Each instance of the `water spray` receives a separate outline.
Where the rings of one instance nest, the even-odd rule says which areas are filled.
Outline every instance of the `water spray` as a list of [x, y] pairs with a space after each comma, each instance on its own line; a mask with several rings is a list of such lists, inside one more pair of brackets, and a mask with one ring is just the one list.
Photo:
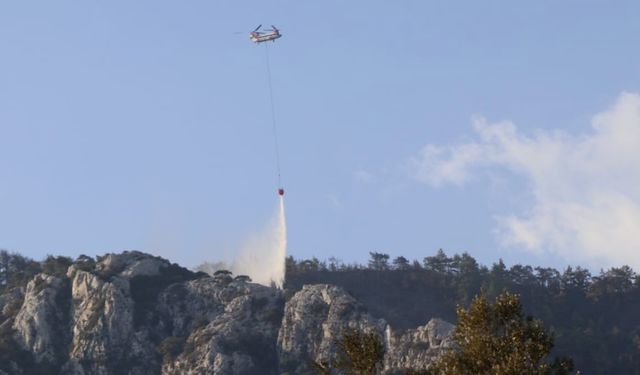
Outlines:
[[237, 275], [248, 275], [252, 278], [253, 282], [269, 286], [274, 285], [278, 288], [282, 288], [285, 277], [285, 261], [287, 249], [287, 232], [285, 211], [284, 196], [279, 196], [279, 203], [272, 218], [266, 227], [250, 236], [241, 247], [240, 251], [236, 259], [232, 262], [231, 271]]

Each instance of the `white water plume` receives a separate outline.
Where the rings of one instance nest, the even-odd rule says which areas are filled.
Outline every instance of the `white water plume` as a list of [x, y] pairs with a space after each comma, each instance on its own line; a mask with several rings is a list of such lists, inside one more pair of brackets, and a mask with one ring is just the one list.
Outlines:
[[276, 287], [282, 288], [285, 274], [285, 262], [287, 243], [287, 234], [284, 201], [284, 197], [280, 196], [279, 206], [266, 228], [256, 234], [250, 236], [241, 248], [238, 256], [234, 259], [230, 270], [237, 275], [247, 275], [251, 277], [254, 282], [269, 286], [275, 284]]

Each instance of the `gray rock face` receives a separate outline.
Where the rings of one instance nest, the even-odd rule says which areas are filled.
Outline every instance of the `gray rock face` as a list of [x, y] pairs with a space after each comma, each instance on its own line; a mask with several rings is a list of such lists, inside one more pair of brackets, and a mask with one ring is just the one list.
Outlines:
[[71, 281], [71, 290], [72, 298], [70, 323], [72, 340], [62, 372], [66, 374], [109, 374], [125, 372], [136, 374], [152, 374], [154, 369], [160, 366], [154, 349], [155, 345], [149, 338], [148, 326], [134, 327], [134, 316], [136, 309], [136, 302], [132, 293], [131, 283], [138, 277], [159, 277], [162, 270], [168, 267], [169, 263], [165, 260], [138, 252], [125, 252], [120, 254], [109, 254], [101, 258], [93, 269], [83, 270], [83, 265], [71, 265], [66, 275]]
[[375, 319], [367, 313], [363, 306], [341, 288], [334, 286], [318, 284], [320, 285], [306, 285], [287, 302], [278, 338], [281, 371], [293, 374], [316, 374], [309, 366], [310, 362], [323, 363], [332, 363], [336, 357], [335, 343], [341, 338], [348, 327], [367, 332], [378, 333], [385, 347], [383, 373], [394, 373], [408, 368], [425, 369], [433, 362], [442, 351], [451, 347], [450, 336], [454, 326], [440, 319], [433, 319], [424, 326], [403, 332], [396, 332], [382, 319]]
[[129, 279], [138, 276], [151, 276], [158, 275], [162, 268], [166, 268], [169, 264], [166, 260], [159, 258], [150, 256], [140, 252], [135, 251], [131, 252], [126, 252], [119, 254], [107, 254], [96, 266], [96, 271], [103, 274], [116, 274], [124, 278]]
[[66, 281], [56, 277], [43, 274], [38, 274], [28, 283], [22, 306], [14, 319], [13, 326], [16, 342], [25, 349], [31, 352], [37, 362], [55, 362], [60, 353], [64, 352], [67, 343], [64, 323], [66, 319], [66, 309], [68, 286]]
[[426, 369], [443, 351], [452, 347], [451, 334], [455, 326], [447, 322], [440, 319], [431, 319], [426, 325], [411, 329], [404, 332], [394, 333], [389, 326], [385, 333], [385, 340], [387, 345], [385, 357], [385, 369], [388, 371], [407, 369]]
[[281, 328], [278, 337], [278, 345], [280, 352], [280, 361], [281, 371], [293, 374], [300, 374], [315, 373], [310, 367], [311, 362], [321, 363], [325, 362], [330, 363], [334, 362], [336, 353], [335, 344], [348, 327], [369, 332], [373, 331], [382, 334], [386, 325], [385, 320], [377, 320], [369, 315], [361, 304], [339, 287], [329, 285], [319, 284], [317, 285], [306, 285], [291, 298], [285, 306]]
[[209, 278], [192, 281], [179, 286], [174, 286], [161, 296], [168, 318], [168, 322], [173, 328], [172, 334], [185, 337], [184, 349], [177, 357], [166, 360], [162, 368], [162, 374], [277, 374], [278, 367], [276, 345], [278, 331], [282, 317], [283, 299], [280, 291], [262, 286], [241, 281], [223, 282]]
[[69, 353], [69, 361], [64, 368], [71, 373], [108, 374], [113, 368], [112, 364], [125, 360], [129, 352], [133, 329], [133, 315], [134, 303], [131, 297], [129, 279], [114, 275], [108, 282], [91, 273], [75, 269], [72, 265], [68, 273], [72, 281], [72, 316], [71, 320], [72, 342]]
[[286, 302], [281, 291], [222, 274], [212, 277], [196, 274], [160, 258], [137, 252], [125, 252], [120, 254], [109, 254], [96, 260], [86, 257], [80, 259], [68, 268], [66, 275], [57, 272], [58, 277], [40, 273], [23, 288], [16, 288], [0, 296], [0, 345], [7, 336], [22, 350], [31, 353], [32, 359], [22, 358], [3, 365], [0, 357], [0, 374], [22, 374], [39, 373], [73, 375], [230, 374], [316, 374], [310, 367], [311, 362], [332, 362], [336, 357], [336, 343], [348, 328], [377, 333], [385, 345], [384, 372], [389, 373], [409, 367], [424, 368], [443, 350], [450, 347], [449, 335], [454, 326], [435, 318], [423, 327], [395, 333], [384, 320], [372, 318], [361, 304], [339, 287], [328, 285], [306, 285]]

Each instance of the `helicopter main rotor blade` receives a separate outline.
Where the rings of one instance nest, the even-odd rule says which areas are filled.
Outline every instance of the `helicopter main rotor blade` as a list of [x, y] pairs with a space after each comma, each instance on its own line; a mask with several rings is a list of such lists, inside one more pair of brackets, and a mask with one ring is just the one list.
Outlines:
[[259, 30], [262, 26], [261, 24], [252, 31], [255, 32]]

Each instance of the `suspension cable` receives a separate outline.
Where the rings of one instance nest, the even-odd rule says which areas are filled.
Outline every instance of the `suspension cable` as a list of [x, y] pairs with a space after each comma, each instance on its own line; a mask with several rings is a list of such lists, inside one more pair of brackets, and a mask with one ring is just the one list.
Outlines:
[[268, 43], [264, 43], [265, 45], [266, 66], [267, 68], [268, 80], [270, 99], [271, 111], [272, 123], [272, 127], [274, 140], [276, 161], [277, 170], [278, 188], [282, 188], [281, 179], [281, 175], [280, 160], [278, 138], [274, 100], [270, 64]]

